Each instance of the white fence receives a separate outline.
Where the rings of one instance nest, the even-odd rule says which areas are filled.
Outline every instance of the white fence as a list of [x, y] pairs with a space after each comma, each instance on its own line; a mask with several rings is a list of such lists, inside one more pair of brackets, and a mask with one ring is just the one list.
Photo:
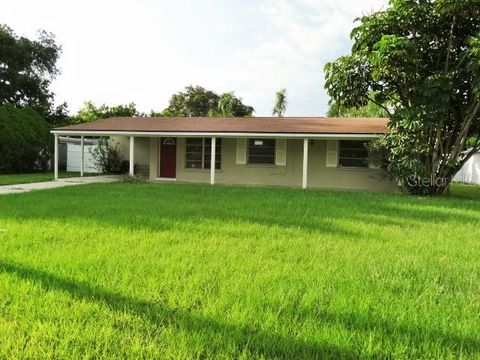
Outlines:
[[[67, 166], [66, 168], [67, 172], [80, 172], [81, 154], [81, 148], [80, 144], [72, 143], [67, 143]], [[84, 173], [99, 173], [100, 171], [94, 164], [92, 156], [90, 152], [96, 145], [90, 145], [84, 144]]]
[[473, 155], [456, 175], [454, 178], [454, 181], [463, 183], [476, 184], [480, 184], [480, 153], [478, 153]]

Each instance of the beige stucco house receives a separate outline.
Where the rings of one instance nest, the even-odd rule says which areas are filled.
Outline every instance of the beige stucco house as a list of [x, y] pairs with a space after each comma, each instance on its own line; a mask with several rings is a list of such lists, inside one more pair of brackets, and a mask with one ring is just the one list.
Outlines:
[[390, 191], [396, 189], [396, 185], [384, 177], [383, 171], [368, 163], [365, 143], [387, 132], [387, 119], [347, 118], [221, 118], [140, 117], [134, 118], [118, 117], [54, 129], [56, 150], [59, 136], [79, 136], [80, 138], [106, 136], [118, 144], [125, 157], [130, 163], [130, 175], [140, 168], [151, 180], [193, 183], [263, 185], [309, 188], [333, 188]]

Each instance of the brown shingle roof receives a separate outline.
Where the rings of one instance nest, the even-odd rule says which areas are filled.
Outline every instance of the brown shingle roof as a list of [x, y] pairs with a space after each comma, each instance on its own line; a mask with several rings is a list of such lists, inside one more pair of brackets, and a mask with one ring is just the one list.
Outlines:
[[382, 134], [388, 132], [387, 125], [389, 119], [381, 118], [350, 118], [292, 117], [278, 118], [268, 117], [234, 118], [186, 117], [113, 117], [92, 122], [68, 126], [55, 129], [65, 131], [100, 131], [123, 132], [168, 132], [177, 133], [181, 132], [218, 133], [281, 133], [304, 134]]

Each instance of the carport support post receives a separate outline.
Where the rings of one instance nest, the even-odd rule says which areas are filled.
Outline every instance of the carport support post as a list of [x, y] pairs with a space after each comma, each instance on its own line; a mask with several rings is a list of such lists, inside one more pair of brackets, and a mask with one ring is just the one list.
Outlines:
[[80, 176], [83, 177], [84, 175], [84, 136], [82, 135], [80, 141], [81, 152], [80, 165]]
[[134, 175], [134, 136], [130, 136], [129, 155], [129, 175], [132, 176]]
[[58, 145], [59, 139], [57, 134], [55, 134], [54, 137], [54, 180], [58, 180], [58, 171], [59, 153], [59, 143]]
[[307, 184], [308, 166], [308, 141], [309, 143], [308, 139], [304, 139], [303, 144], [303, 169], [302, 184], [302, 188], [305, 189], [307, 188]]
[[211, 157], [210, 162], [211, 160], [210, 167], [210, 184], [213, 185], [214, 185], [215, 181], [215, 166], [216, 158], [215, 160], [216, 154], [216, 137], [212, 137], [211, 140]]

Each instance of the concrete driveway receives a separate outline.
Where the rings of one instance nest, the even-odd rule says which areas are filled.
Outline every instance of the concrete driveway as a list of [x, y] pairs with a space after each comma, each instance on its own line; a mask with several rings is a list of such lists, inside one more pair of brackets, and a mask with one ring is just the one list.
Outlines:
[[121, 176], [115, 175], [103, 175], [101, 176], [79, 177], [61, 179], [53, 181], [30, 183], [27, 184], [9, 185], [0, 186], [0, 195], [20, 193], [36, 190], [40, 190], [57, 188], [61, 187], [79, 185], [97, 183], [106, 183], [119, 181], [121, 178]]

